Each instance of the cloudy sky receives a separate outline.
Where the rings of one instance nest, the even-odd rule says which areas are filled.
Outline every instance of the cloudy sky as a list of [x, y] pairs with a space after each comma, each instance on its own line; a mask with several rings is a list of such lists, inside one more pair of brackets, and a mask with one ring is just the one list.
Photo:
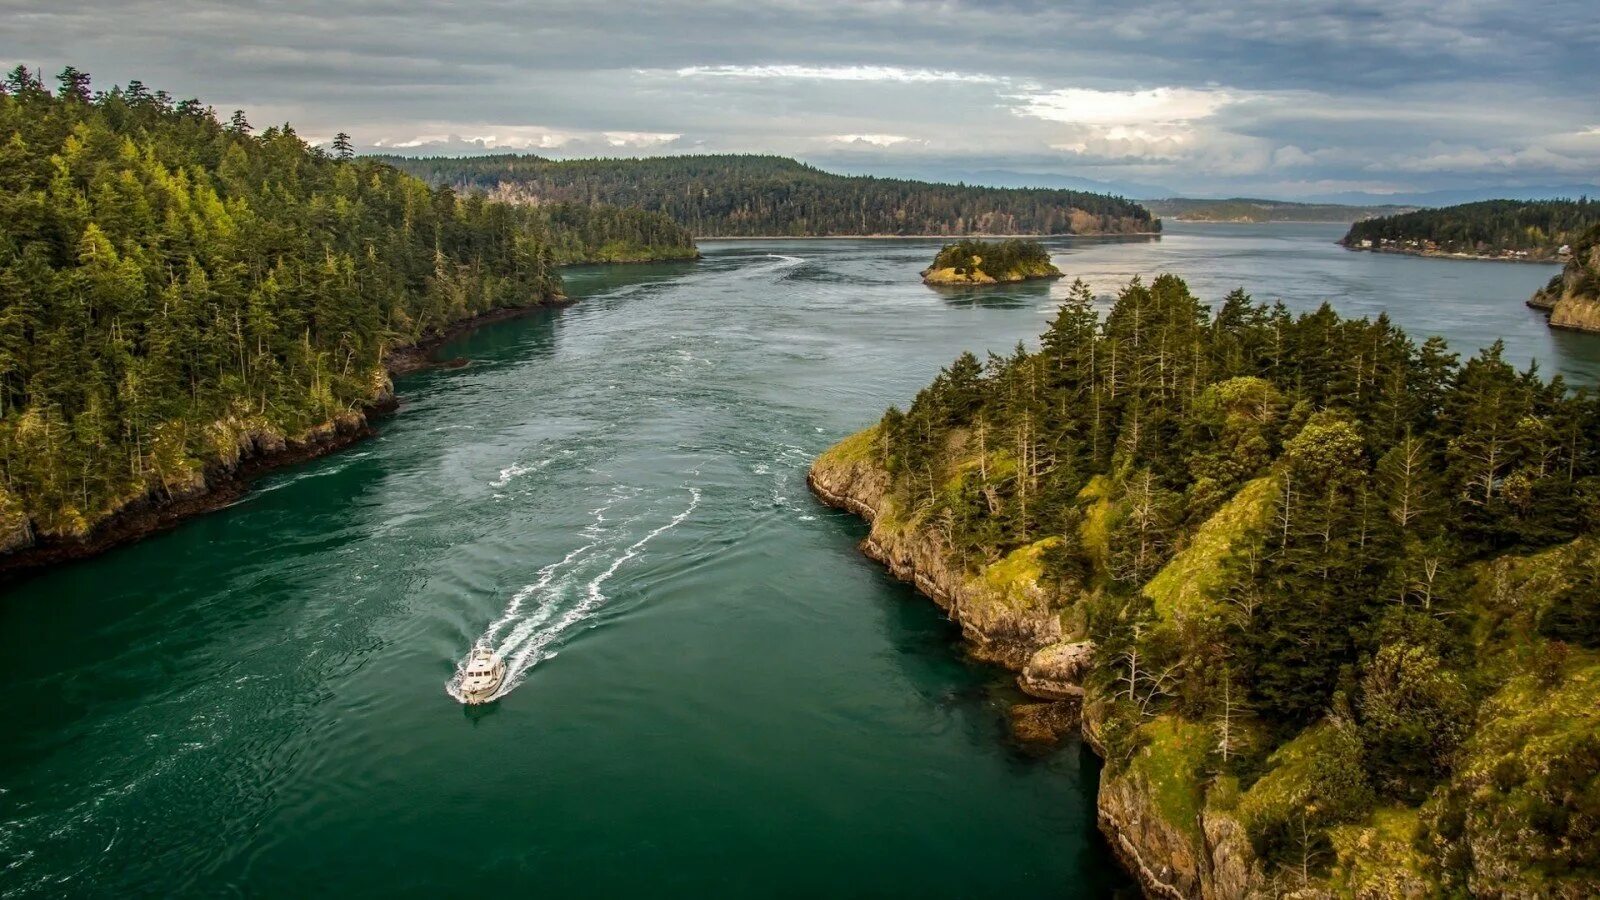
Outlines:
[[1089, 3], [884, 0], [666, 0], [651, 3], [406, 0], [0, 0], [0, 62], [56, 69], [68, 62], [92, 73], [101, 88], [133, 78], [226, 111], [243, 107], [256, 124], [290, 121], [313, 141], [347, 130], [361, 148], [453, 153], [514, 149], [566, 156], [738, 151], [783, 153], [838, 170], [958, 177], [1006, 172], [1094, 179], [1136, 191], [1304, 197], [1350, 191], [1385, 192], [1600, 183], [1600, 19], [1593, 0], [1479, 2], [1475, 0], [1273, 0]]

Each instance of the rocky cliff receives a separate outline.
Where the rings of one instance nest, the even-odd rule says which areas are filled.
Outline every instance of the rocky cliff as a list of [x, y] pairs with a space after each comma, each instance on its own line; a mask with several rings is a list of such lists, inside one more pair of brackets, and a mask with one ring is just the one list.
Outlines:
[[[1103, 703], [1083, 686], [1094, 654], [1094, 644], [1071, 632], [1070, 604], [1039, 585], [1039, 556], [1049, 541], [1019, 549], [974, 573], [951, 559], [936, 529], [902, 514], [890, 492], [890, 475], [875, 462], [874, 444], [881, 438], [876, 427], [850, 437], [818, 458], [808, 476], [808, 485], [823, 502], [863, 517], [872, 526], [860, 549], [940, 605], [960, 625], [974, 656], [1019, 671], [1018, 686], [1030, 695], [1054, 702], [1049, 710], [1031, 703], [1013, 712], [1013, 730], [1021, 739], [1059, 727], [1062, 715], [1083, 708], [1081, 730], [1086, 740], [1104, 755], [1098, 732]], [[1268, 895], [1243, 828], [1231, 814], [1205, 807], [1199, 764], [1208, 740], [1196, 726], [1164, 717], [1146, 726], [1151, 736], [1133, 760], [1106, 772], [1098, 791], [1098, 821], [1118, 857], [1150, 896], [1172, 898], [1250, 898]]]
[[1563, 271], [1526, 302], [1530, 307], [1547, 311], [1551, 327], [1596, 333], [1600, 333], [1600, 229], [1595, 229], [1576, 245]]
[[950, 560], [936, 529], [919, 527], [917, 522], [904, 519], [888, 491], [890, 476], [873, 462], [872, 445], [878, 436], [876, 427], [849, 438], [818, 459], [808, 475], [808, 484], [825, 503], [858, 514], [873, 526], [861, 546], [867, 556], [884, 564], [895, 577], [910, 583], [941, 606], [961, 627], [975, 657], [1020, 671], [1038, 651], [1062, 639], [1061, 611], [1038, 583], [1038, 556], [1047, 542], [1017, 550], [975, 577]]

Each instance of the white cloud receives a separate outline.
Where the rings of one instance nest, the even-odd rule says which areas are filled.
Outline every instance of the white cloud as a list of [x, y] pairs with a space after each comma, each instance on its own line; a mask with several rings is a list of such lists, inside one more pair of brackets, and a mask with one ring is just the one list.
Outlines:
[[1029, 92], [1014, 97], [1022, 103], [1016, 109], [1017, 114], [1052, 121], [1078, 124], [1133, 127], [1177, 124], [1208, 118], [1237, 99], [1227, 91], [1176, 87], [1161, 87], [1155, 89], [1132, 91], [1108, 91], [1074, 88]]
[[610, 150], [658, 150], [683, 137], [677, 133], [616, 131], [575, 131], [535, 126], [477, 123], [426, 123], [419, 132], [389, 134], [372, 139], [364, 144], [374, 150], [456, 152], [482, 152], [486, 150], [539, 151], [565, 151], [571, 153], [592, 153]]
[[675, 141], [683, 136], [679, 133], [627, 132], [608, 131], [603, 133], [607, 143], [614, 147], [628, 147], [637, 148], [657, 146]]
[[1007, 79], [993, 75], [926, 69], [915, 69], [881, 65], [815, 66], [784, 64], [768, 65], [725, 65], [681, 67], [673, 71], [675, 75], [688, 78], [780, 79], [791, 80], [920, 83], [948, 82], [994, 84], [1006, 83]]
[[841, 143], [852, 144], [865, 144], [880, 147], [888, 147], [909, 142], [914, 139], [901, 135], [869, 133], [865, 134], [840, 134], [828, 136], [828, 140]]
[[1272, 162], [1274, 166], [1287, 168], [1291, 167], [1311, 165], [1315, 162], [1315, 156], [1292, 144], [1279, 147], [1273, 151]]

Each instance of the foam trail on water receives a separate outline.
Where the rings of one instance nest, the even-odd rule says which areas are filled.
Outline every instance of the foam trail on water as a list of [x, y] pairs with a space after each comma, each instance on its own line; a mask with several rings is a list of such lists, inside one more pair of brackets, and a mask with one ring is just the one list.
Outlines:
[[[560, 559], [541, 568], [535, 581], [517, 590], [502, 615], [490, 624], [483, 635], [474, 642], [473, 648], [492, 647], [500, 632], [523, 616], [523, 608], [529, 600], [541, 595], [554, 584], [559, 584], [557, 576], [579, 561], [585, 555], [602, 543], [607, 511], [626, 496], [625, 490], [616, 489], [604, 503], [590, 511], [594, 518], [581, 532], [587, 540]], [[504, 655], [506, 648], [515, 646], [540, 622], [549, 617], [551, 611], [544, 609], [518, 624], [512, 633], [512, 638], [498, 652]], [[446, 686], [447, 693], [460, 701], [459, 685], [465, 658], [457, 664], [457, 670]]]
[[607, 599], [601, 588], [625, 563], [639, 555], [650, 541], [684, 522], [698, 507], [701, 497], [700, 489], [690, 487], [690, 504], [669, 521], [644, 535], [611, 561], [610, 565], [587, 584], [583, 599], [549, 625], [541, 629], [533, 635], [510, 662], [505, 684], [496, 695], [495, 699], [508, 693], [520, 683], [527, 670], [546, 657], [545, 650], [575, 625], [589, 618]]
[[590, 540], [565, 555], [562, 559], [547, 565], [540, 569], [534, 582], [524, 586], [515, 593], [502, 616], [490, 624], [481, 638], [475, 643], [475, 647], [491, 647], [501, 631], [521, 615], [523, 606], [529, 599], [540, 594], [551, 585], [557, 573], [568, 566], [599, 544], [606, 513], [620, 498], [620, 494], [614, 493], [606, 502], [591, 511], [595, 520], [583, 529], [583, 534]]

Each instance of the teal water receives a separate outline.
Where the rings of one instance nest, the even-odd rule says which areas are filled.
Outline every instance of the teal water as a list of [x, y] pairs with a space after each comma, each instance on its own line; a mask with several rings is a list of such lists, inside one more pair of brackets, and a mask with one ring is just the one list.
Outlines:
[[[376, 439], [333, 457], [270, 476], [239, 504], [154, 538], [10, 587], [0, 599], [0, 722], [0, 893], [8, 895], [459, 895], [479, 890], [550, 896], [1106, 896], [1128, 888], [1092, 825], [1097, 762], [1077, 743], [1045, 755], [1024, 753], [1005, 739], [1004, 709], [1017, 699], [1005, 673], [963, 661], [953, 625], [854, 551], [862, 525], [812, 501], [802, 479], [813, 455], [912, 394], [962, 349], [1003, 351], [1041, 330], [1065, 284], [940, 293], [916, 283], [935, 241], [714, 242], [701, 263], [575, 270], [567, 278], [579, 305], [485, 328], [442, 351], [473, 362], [404, 379], [402, 408]], [[1059, 265], [1106, 291], [1131, 274], [1178, 270], [1208, 299], [1239, 285], [1302, 309], [1326, 298], [1357, 314], [1386, 307], [1403, 326], [1473, 346], [1504, 336], [1512, 354], [1591, 381], [1600, 370], [1600, 339], [1551, 333], [1521, 302], [1552, 268], [1358, 255], [1330, 245], [1339, 230], [1313, 226], [1179, 226], [1159, 241], [1055, 241]], [[457, 659], [486, 636], [516, 661], [516, 686], [493, 706], [464, 708], [445, 693]]]

